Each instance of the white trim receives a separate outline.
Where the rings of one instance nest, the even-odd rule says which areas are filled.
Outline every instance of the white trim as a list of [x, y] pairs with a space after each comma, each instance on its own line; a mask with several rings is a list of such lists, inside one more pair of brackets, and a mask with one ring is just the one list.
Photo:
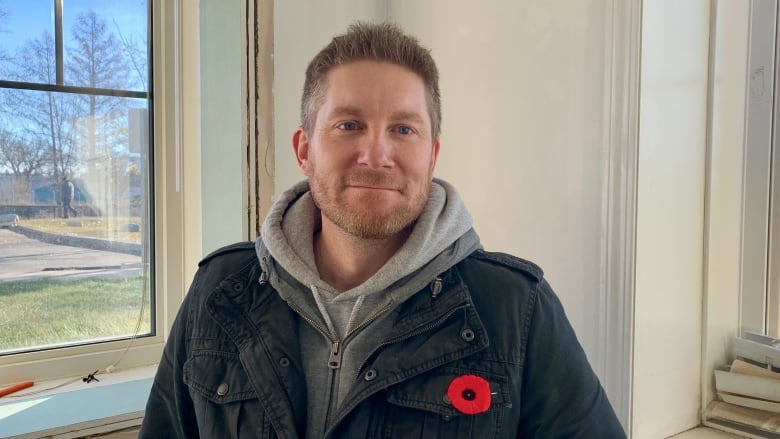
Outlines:
[[606, 104], [609, 109], [606, 131], [609, 136], [609, 160], [605, 164], [607, 177], [604, 192], [606, 197], [604, 217], [607, 234], [602, 252], [605, 259], [601, 265], [604, 269], [601, 282], [604, 287], [600, 293], [601, 307], [604, 313], [599, 323], [598, 360], [603, 371], [603, 385], [620, 420], [627, 431], [631, 423], [631, 380], [635, 245], [638, 131], [641, 0], [622, 1], [614, 0], [611, 4], [611, 37], [606, 40], [610, 45], [611, 65], [606, 69], [609, 94]]
[[780, 210], [780, 164], [780, 156], [777, 152], [777, 145], [780, 145], [780, 116], [778, 112], [780, 105], [780, 93], [776, 92], [780, 89], [780, 75], [777, 75], [777, 70], [780, 63], [780, 35], [777, 31], [777, 23], [780, 23], [780, 8], [776, 8], [775, 24], [774, 59], [775, 67], [773, 111], [771, 147], [770, 155], [771, 159], [769, 202], [768, 262], [766, 300], [767, 311], [766, 316], [766, 334], [773, 337], [780, 337], [780, 240], [777, 239], [780, 232], [780, 218], [778, 214]]
[[719, 0], [712, 3], [710, 31], [706, 168], [705, 183], [704, 254], [702, 320], [702, 358], [700, 384], [701, 392], [700, 409], [704, 418], [704, 407], [716, 397], [713, 374], [715, 369], [729, 363], [733, 357], [732, 351], [733, 337], [738, 334], [741, 283], [740, 272], [742, 241], [744, 197], [743, 172], [746, 103], [745, 92], [747, 83], [748, 43], [750, 8], [749, 2], [732, 2], [728, 0]]
[[768, 244], [768, 227], [770, 191], [770, 173], [772, 142], [772, 115], [775, 67], [774, 54], [776, 7], [774, 0], [752, 0], [747, 83], [747, 103], [745, 108], [746, 126], [744, 147], [742, 248], [740, 329], [763, 333], [766, 329], [766, 303]]

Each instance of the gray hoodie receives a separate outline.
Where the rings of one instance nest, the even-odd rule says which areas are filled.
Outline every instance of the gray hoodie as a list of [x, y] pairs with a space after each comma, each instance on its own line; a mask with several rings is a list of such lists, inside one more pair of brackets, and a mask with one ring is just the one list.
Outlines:
[[453, 266], [479, 247], [479, 239], [472, 227], [472, 219], [453, 186], [440, 179], [433, 179], [429, 199], [406, 242], [384, 266], [365, 282], [350, 290], [340, 293], [320, 279], [313, 254], [313, 237], [320, 229], [321, 216], [310, 195], [308, 181], [302, 181], [281, 195], [272, 207], [263, 225], [261, 235], [256, 242], [256, 249], [263, 269], [269, 276], [269, 281], [291, 308], [303, 317], [298, 328], [289, 328], [299, 334], [301, 354], [308, 393], [308, 437], [321, 437], [332, 421], [332, 417], [357, 378], [358, 369], [392, 326], [400, 304], [435, 280], [438, 275]]

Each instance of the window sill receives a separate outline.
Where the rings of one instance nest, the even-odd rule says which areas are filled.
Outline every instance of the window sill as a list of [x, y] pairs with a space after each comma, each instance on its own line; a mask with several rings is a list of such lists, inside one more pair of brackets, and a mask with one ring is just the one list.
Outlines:
[[[5, 397], [0, 400], [0, 429], [5, 437], [21, 439], [47, 437], [58, 439], [74, 438], [117, 430], [140, 425], [156, 368], [156, 365], [114, 372], [110, 374], [98, 375], [99, 382], [84, 383], [80, 380], [57, 389], [34, 395], [18, 397]], [[20, 393], [35, 391], [36, 387], [44, 388], [58, 384], [54, 381], [41, 383]]]
[[749, 436], [739, 435], [713, 428], [707, 427], [698, 427], [691, 430], [686, 431], [670, 437], [669, 439], [742, 439]]

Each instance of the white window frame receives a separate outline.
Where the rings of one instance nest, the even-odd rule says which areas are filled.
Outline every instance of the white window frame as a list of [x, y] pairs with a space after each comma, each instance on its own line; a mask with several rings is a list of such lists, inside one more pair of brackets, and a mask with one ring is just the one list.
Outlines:
[[769, 253], [776, 250], [771, 247], [770, 227], [774, 225], [771, 198], [777, 194], [772, 190], [778, 175], [772, 175], [773, 145], [776, 141], [774, 110], [777, 104], [773, 97], [776, 93], [775, 82], [777, 60], [775, 52], [776, 41], [777, 5], [769, 1], [753, 1], [751, 9], [751, 19], [749, 36], [745, 115], [745, 131], [742, 212], [741, 310], [740, 317], [740, 331], [747, 330], [778, 337], [776, 326], [772, 327], [772, 320], [776, 325], [777, 310], [771, 306], [772, 299], [769, 287], [769, 275], [772, 270]]
[[[38, 382], [63, 378], [83, 376], [97, 369], [103, 369], [117, 361], [131, 342], [131, 347], [116, 368], [123, 369], [154, 364], [159, 361], [164, 343], [201, 255], [200, 130], [182, 127], [198, 127], [200, 123], [199, 38], [199, 2], [178, 0], [150, 0], [153, 9], [154, 129], [154, 157], [155, 249], [155, 335], [131, 340], [120, 340], [0, 356], [0, 383], [11, 383], [29, 380]], [[45, 381], [39, 387], [46, 388]]]

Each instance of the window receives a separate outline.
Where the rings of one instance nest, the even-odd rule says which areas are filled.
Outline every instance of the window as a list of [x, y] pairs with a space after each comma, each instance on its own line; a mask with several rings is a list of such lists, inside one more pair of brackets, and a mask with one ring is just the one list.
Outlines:
[[65, 8], [61, 0], [41, 0], [34, 4], [4, 1], [0, 6], [5, 23], [0, 73], [0, 209], [7, 225], [0, 233], [0, 316], [0, 355], [152, 333], [150, 249], [152, 236], [152, 191], [149, 123], [152, 94], [149, 75], [148, 6], [146, 1], [70, 1]]
[[[122, 368], [155, 363], [159, 359], [162, 343], [200, 256], [199, 228], [184, 211], [184, 200], [195, 192], [184, 188], [198, 186], [197, 168], [183, 169], [182, 162], [198, 144], [179, 129], [182, 123], [197, 124], [197, 14], [197, 10], [174, 1], [138, 0], [37, 0], [24, 3], [0, 0], [0, 148], [0, 216], [4, 221], [0, 230], [0, 365], [0, 383], [83, 375], [115, 366]], [[37, 296], [11, 311], [9, 296], [18, 301], [33, 290]], [[23, 259], [23, 268], [11, 268], [11, 254]], [[3, 339], [10, 328], [26, 335]]]

